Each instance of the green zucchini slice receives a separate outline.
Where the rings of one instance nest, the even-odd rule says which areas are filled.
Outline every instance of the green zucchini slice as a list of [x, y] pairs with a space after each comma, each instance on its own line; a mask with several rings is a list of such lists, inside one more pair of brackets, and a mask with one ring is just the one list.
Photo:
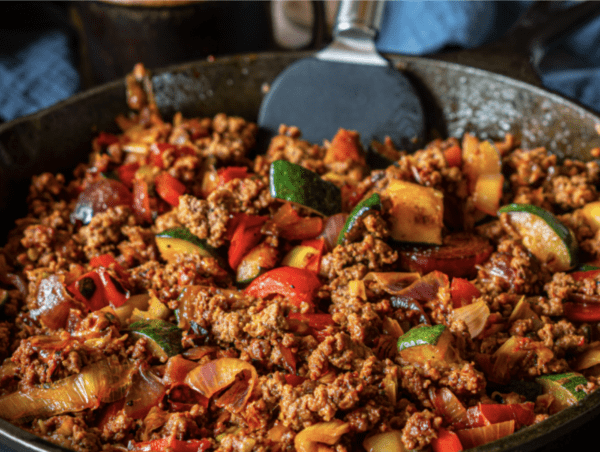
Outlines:
[[198, 238], [187, 229], [182, 227], [174, 227], [166, 230], [157, 234], [155, 238], [157, 246], [162, 256], [167, 261], [172, 263], [175, 259], [175, 255], [179, 253], [197, 253], [204, 257], [208, 257], [219, 258], [215, 249], [206, 243], [206, 241]]
[[270, 171], [270, 193], [272, 197], [297, 204], [305, 207], [323, 216], [330, 216], [341, 212], [342, 207], [341, 192], [337, 186], [330, 182], [324, 180], [316, 173], [296, 164], [283, 160], [277, 160], [271, 164]]
[[370, 197], [361, 201], [352, 211], [346, 221], [338, 237], [337, 244], [340, 245], [344, 243], [346, 234], [352, 230], [360, 218], [367, 212], [371, 210], [381, 210], [382, 206], [380, 197], [378, 193], [373, 193]]
[[587, 395], [584, 390], [576, 388], [581, 385], [586, 386], [588, 383], [587, 379], [581, 374], [571, 372], [561, 374], [540, 376], [536, 380], [543, 388], [543, 393], [554, 395], [554, 400], [549, 408], [550, 413], [553, 414], [579, 402]]
[[577, 251], [578, 247], [576, 239], [572, 231], [562, 223], [551, 213], [540, 207], [528, 204], [510, 204], [500, 208], [498, 213], [507, 213], [510, 217], [510, 222], [520, 234], [524, 246], [553, 272], [558, 272], [570, 270], [577, 265]]
[[443, 360], [445, 361], [454, 359], [454, 351], [451, 345], [452, 339], [452, 335], [445, 325], [439, 325], [430, 326], [420, 326], [412, 328], [405, 334], [398, 339], [397, 346], [400, 357], [403, 362], [409, 364], [419, 363], [424, 364], [433, 360]]
[[277, 249], [267, 244], [263, 243], [252, 249], [242, 260], [237, 269], [236, 276], [236, 281], [238, 285], [243, 286], [248, 284], [257, 277], [267, 270], [274, 268], [277, 263], [278, 253]]
[[145, 319], [134, 322], [130, 325], [129, 329], [133, 337], [144, 337], [148, 339], [147, 345], [153, 356], [159, 358], [163, 363], [170, 357], [181, 353], [182, 347], [182, 330], [174, 325], [161, 319]]

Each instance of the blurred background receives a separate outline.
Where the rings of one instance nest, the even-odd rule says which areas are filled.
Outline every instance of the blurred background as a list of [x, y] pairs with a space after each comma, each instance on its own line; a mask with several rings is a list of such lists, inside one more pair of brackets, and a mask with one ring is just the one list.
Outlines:
[[[328, 43], [337, 7], [337, 1], [272, 1], [106, 0], [79, 2], [2, 2], [0, 18], [0, 121], [8, 121], [49, 106], [80, 91], [123, 76], [139, 61], [151, 69], [192, 60], [239, 53], [321, 48]], [[395, 1], [387, 3], [381, 31], [377, 39], [377, 47], [382, 52], [418, 55], [442, 55], [491, 43], [502, 37], [533, 2], [523, 1]], [[600, 112], [600, 20], [592, 20], [578, 27], [547, 49], [537, 68], [543, 85]], [[567, 7], [576, 2], [552, 2], [554, 8]], [[323, 23], [315, 24], [315, 17], [325, 19]]]

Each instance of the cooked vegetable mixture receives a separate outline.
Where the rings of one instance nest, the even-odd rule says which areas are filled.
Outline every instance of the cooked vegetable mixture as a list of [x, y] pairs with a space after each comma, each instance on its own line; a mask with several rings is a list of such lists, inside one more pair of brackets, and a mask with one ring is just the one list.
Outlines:
[[412, 155], [395, 149], [391, 141], [373, 144], [373, 149], [390, 163], [385, 169], [373, 169], [356, 133], [342, 128], [330, 141], [315, 145], [302, 140], [299, 129], [282, 125], [265, 154], [252, 158], [257, 126], [238, 117], [186, 118], [177, 113], [171, 123], [162, 120], [153, 101], [149, 75], [140, 64], [126, 80], [131, 115], [116, 118], [122, 134], [101, 133], [93, 140], [90, 161], [75, 168], [73, 179], [47, 173], [33, 178], [28, 198], [29, 214], [18, 222], [0, 253], [0, 354], [0, 417], [52, 442], [77, 451], [201, 451], [395, 452], [413, 449], [452, 452], [488, 443], [538, 422], [579, 401], [597, 388], [600, 371], [600, 212], [600, 168], [597, 163], [558, 159], [544, 148], [522, 149], [511, 134], [499, 142], [483, 141], [473, 135], [434, 141]]

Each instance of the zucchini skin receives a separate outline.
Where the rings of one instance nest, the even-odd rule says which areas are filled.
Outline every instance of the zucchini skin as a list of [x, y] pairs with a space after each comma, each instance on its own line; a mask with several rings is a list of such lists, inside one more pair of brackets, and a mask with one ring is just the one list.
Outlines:
[[378, 193], [373, 193], [370, 197], [360, 202], [352, 211], [346, 221], [337, 239], [337, 244], [340, 245], [344, 243], [346, 234], [352, 230], [360, 218], [366, 213], [371, 210], [376, 210], [381, 211], [382, 207], [381, 199]]
[[342, 212], [342, 203], [341, 190], [334, 184], [324, 180], [316, 173], [296, 164], [283, 160], [278, 160], [271, 163], [269, 178], [270, 194], [274, 198], [304, 206], [323, 216], [330, 216]]

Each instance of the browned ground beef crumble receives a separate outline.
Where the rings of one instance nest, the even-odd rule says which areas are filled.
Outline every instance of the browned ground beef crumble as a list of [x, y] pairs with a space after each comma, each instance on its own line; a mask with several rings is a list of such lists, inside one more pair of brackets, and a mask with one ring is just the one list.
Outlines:
[[[299, 436], [306, 429], [337, 421], [344, 433], [336, 435], [326, 449], [338, 452], [363, 450], [363, 440], [376, 434], [397, 431], [405, 449], [429, 450], [442, 429], [456, 431], [466, 427], [451, 423], [434, 400], [445, 387], [468, 409], [479, 404], [535, 402], [534, 424], [551, 415], [552, 396], [523, 394], [506, 383], [577, 370], [589, 381], [579, 389], [589, 393], [596, 389], [600, 365], [577, 368], [578, 355], [596, 346], [600, 336], [597, 322], [570, 321], [564, 316], [563, 303], [575, 299], [600, 303], [600, 275], [578, 281], [568, 272], [552, 272], [526, 246], [506, 214], [484, 221], [473, 205], [466, 172], [448, 164], [445, 151], [462, 143], [457, 139], [437, 140], [411, 155], [395, 150], [390, 142], [383, 144], [398, 161], [384, 170], [369, 171], [364, 162], [327, 160], [328, 141], [321, 145], [304, 142], [297, 127], [282, 126], [265, 155], [248, 159], [255, 143], [256, 125], [222, 113], [212, 118], [186, 119], [179, 114], [168, 124], [157, 114], [145, 69], [138, 67], [127, 79], [129, 104], [134, 112], [116, 119], [124, 134], [117, 142], [94, 141], [89, 163], [78, 166], [70, 182], [62, 175], [42, 174], [33, 178], [28, 198], [29, 214], [19, 221], [0, 253], [0, 297], [3, 301], [0, 328], [0, 395], [4, 396], [73, 377], [109, 358], [130, 371], [129, 381], [159, 381], [166, 393], [141, 415], [128, 415], [118, 396], [82, 409], [10, 420], [49, 441], [77, 451], [111, 451], [135, 449], [140, 443], [169, 437], [184, 441], [204, 439], [201, 451], [316, 451]], [[446, 212], [444, 234], [463, 229], [487, 239], [494, 251], [473, 267], [469, 278], [481, 294], [473, 302], [482, 302], [490, 312], [484, 333], [471, 337], [466, 321], [455, 316], [449, 280], [428, 297], [402, 301], [397, 292], [415, 280], [401, 283], [394, 293], [386, 283], [370, 276], [379, 272], [408, 272], [400, 263], [402, 248], [390, 241], [390, 221], [384, 209], [362, 216], [344, 244], [326, 250], [321, 259], [316, 306], [320, 312], [330, 314], [333, 322], [319, 332], [294, 329], [288, 313], [311, 311], [306, 304], [298, 306], [284, 296], [254, 297], [235, 286], [235, 274], [216, 258], [185, 252], [165, 261], [156, 245], [155, 234], [182, 226], [214, 248], [228, 249], [231, 241], [230, 220], [237, 213], [272, 216], [284, 204], [269, 193], [269, 164], [282, 158], [311, 170], [339, 186], [351, 186], [359, 196], [384, 188], [397, 179], [443, 191]], [[64, 323], [56, 325], [44, 318], [41, 291], [51, 277], [66, 287], [91, 270], [90, 259], [110, 253], [126, 274], [131, 295], [150, 294], [170, 310], [164, 320], [183, 327], [180, 358], [202, 365], [226, 357], [252, 364], [258, 379], [240, 410], [219, 401], [218, 395], [207, 399], [187, 384], [170, 384], [164, 377], [173, 359], [156, 356], [147, 338], [134, 336], [110, 308], [91, 311], [67, 291], [58, 295], [69, 299]], [[502, 169], [507, 186], [500, 203], [530, 203], [554, 213], [573, 233], [587, 262], [600, 261], [600, 236], [580, 210], [588, 203], [598, 201], [599, 167], [596, 162], [560, 161], [544, 149], [522, 150], [511, 135], [496, 145], [502, 154]], [[182, 155], [169, 148], [160, 155], [162, 171], [168, 173], [186, 186], [176, 208], [157, 198], [151, 222], [142, 220], [131, 205], [112, 206], [96, 213], [87, 225], [71, 218], [82, 189], [118, 167], [145, 157], [131, 150], [136, 143], [162, 143], [185, 146], [193, 151]], [[392, 324], [404, 332], [424, 322], [447, 326], [456, 355], [452, 360], [411, 361], [398, 354]], [[523, 339], [519, 358], [508, 367], [509, 379], [489, 382], [497, 350], [512, 338]], [[262, 243], [276, 250], [278, 263], [297, 241], [286, 240], [277, 224], [269, 220], [262, 226]], [[233, 166], [247, 168], [250, 178], [235, 178], [206, 192], [206, 178], [211, 170]], [[521, 299], [533, 314], [510, 318]], [[306, 209], [296, 208], [301, 217], [315, 216]], [[356, 290], [356, 281], [364, 282], [364, 293]], [[194, 287], [193, 295], [181, 296], [186, 288]], [[185, 310], [185, 323], [174, 315]], [[291, 373], [301, 379], [290, 383]]]

